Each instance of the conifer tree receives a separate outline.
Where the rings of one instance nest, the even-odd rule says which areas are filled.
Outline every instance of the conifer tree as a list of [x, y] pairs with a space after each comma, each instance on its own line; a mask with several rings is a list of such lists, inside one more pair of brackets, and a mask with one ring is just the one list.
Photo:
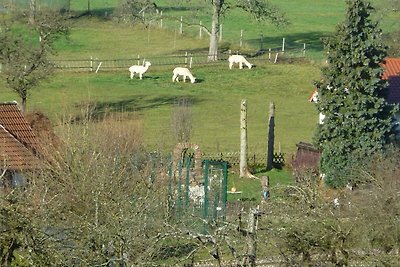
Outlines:
[[338, 26], [334, 36], [328, 39], [325, 44], [328, 55], [328, 66], [322, 69], [322, 80], [316, 83], [319, 100], [316, 108], [325, 115], [324, 121], [318, 128], [316, 135], [317, 142], [323, 152], [320, 163], [322, 173], [326, 173], [326, 182], [333, 186], [342, 186], [350, 181], [352, 164], [367, 158], [373, 154], [383, 152], [394, 131], [392, 118], [398, 107], [386, 103], [385, 97], [387, 93], [387, 82], [381, 79], [383, 71], [381, 66], [386, 56], [386, 48], [381, 39], [382, 32], [378, 23], [371, 20], [371, 15], [374, 9], [369, 2], [362, 0], [348, 0], [347, 5], [347, 12], [345, 21]]

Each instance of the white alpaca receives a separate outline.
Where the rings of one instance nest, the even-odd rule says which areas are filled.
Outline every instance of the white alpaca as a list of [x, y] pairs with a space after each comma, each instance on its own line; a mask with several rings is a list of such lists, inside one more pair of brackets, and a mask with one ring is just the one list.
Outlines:
[[144, 65], [145, 66], [138, 65], [134, 65], [130, 67], [129, 68], [130, 74], [130, 78], [133, 79], [135, 73], [137, 73], [139, 74], [139, 78], [142, 79], [143, 75], [148, 69], [151, 64], [150, 62], [146, 61]]
[[177, 67], [173, 70], [173, 74], [172, 81], [175, 82], [175, 81], [179, 82], [179, 76], [183, 76], [183, 80], [185, 83], [187, 77], [190, 79], [191, 83], [195, 83], [196, 78], [192, 75], [188, 68], [181, 67]]
[[252, 64], [249, 63], [244, 56], [240, 55], [232, 55], [228, 57], [229, 64], [229, 68], [232, 69], [234, 63], [238, 63], [239, 65], [239, 69], [243, 69], [243, 64], [244, 64], [250, 69], [252, 68]]

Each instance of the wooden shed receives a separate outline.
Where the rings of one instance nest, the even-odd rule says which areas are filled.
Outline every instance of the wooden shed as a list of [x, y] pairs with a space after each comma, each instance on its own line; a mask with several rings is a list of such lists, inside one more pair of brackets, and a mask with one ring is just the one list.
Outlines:
[[295, 155], [292, 161], [292, 167], [294, 172], [314, 171], [318, 171], [319, 167], [319, 162], [321, 154], [321, 151], [320, 151], [311, 144], [309, 143], [304, 142], [300, 142], [295, 146], [297, 146], [297, 150]]

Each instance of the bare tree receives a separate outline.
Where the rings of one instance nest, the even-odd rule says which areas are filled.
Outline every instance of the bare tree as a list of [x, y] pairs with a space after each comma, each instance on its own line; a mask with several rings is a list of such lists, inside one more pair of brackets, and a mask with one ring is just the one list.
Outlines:
[[158, 18], [159, 12], [158, 8], [154, 1], [150, 0], [125, 0], [121, 2], [120, 6], [116, 8], [113, 15], [119, 22], [130, 23], [130, 24], [141, 23], [149, 27], [150, 22]]
[[29, 90], [33, 89], [43, 80], [50, 76], [55, 65], [50, 61], [49, 56], [55, 52], [54, 45], [59, 38], [68, 34], [69, 28], [66, 17], [62, 16], [58, 13], [52, 12], [40, 13], [35, 10], [35, 18], [32, 22], [29, 16], [30, 25], [25, 24], [31, 36], [26, 36], [26, 34], [14, 30], [27, 18], [22, 16], [23, 21], [19, 21], [14, 17], [8, 20], [4, 20], [0, 34], [0, 62], [2, 66], [2, 70], [1, 75], [5, 78], [7, 86], [18, 94], [21, 99], [22, 110], [25, 112]]
[[244, 0], [234, 1], [216, 0], [208, 1], [212, 7], [212, 18], [211, 29], [206, 31], [210, 36], [209, 50], [208, 57], [209, 61], [216, 61], [218, 58], [218, 43], [220, 31], [220, 20], [221, 16], [225, 14], [225, 12], [231, 9], [239, 8], [251, 14], [252, 17], [258, 21], [263, 21], [268, 20], [277, 26], [281, 26], [286, 24], [287, 22], [283, 14], [274, 6], [268, 1], [262, 0]]
[[198, 24], [186, 23], [187, 25], [192, 26], [196, 25], [201, 27], [210, 37], [208, 57], [208, 61], [216, 61], [218, 58], [218, 47], [220, 31], [220, 20], [222, 16], [226, 14], [227, 11], [234, 9], [239, 8], [247, 12], [256, 20], [260, 22], [263, 21], [269, 21], [277, 26], [285, 26], [288, 22], [283, 13], [279, 11], [279, 9], [273, 5], [268, 1], [262, 0], [243, 0], [235, 1], [215, 0], [206, 1], [210, 4], [212, 12], [211, 23], [211, 27], [209, 28], [203, 25]]
[[163, 229], [167, 211], [167, 193], [162, 179], [157, 157], [143, 150], [141, 146], [141, 136], [137, 123], [124, 121], [123, 123], [107, 120], [99, 123], [85, 122], [78, 127], [63, 123], [61, 140], [63, 144], [59, 149], [60, 159], [59, 168], [48, 169], [31, 175], [26, 174], [28, 184], [24, 190], [16, 189], [6, 196], [0, 195], [0, 266], [50, 266], [54, 265], [67, 266], [141, 266], [157, 260], [153, 255], [158, 239], [159, 234], [165, 232]]
[[187, 98], [182, 98], [177, 101], [173, 110], [172, 117], [172, 125], [173, 135], [176, 143], [188, 142], [190, 141], [193, 128], [192, 121], [192, 113], [191, 109], [190, 102]]

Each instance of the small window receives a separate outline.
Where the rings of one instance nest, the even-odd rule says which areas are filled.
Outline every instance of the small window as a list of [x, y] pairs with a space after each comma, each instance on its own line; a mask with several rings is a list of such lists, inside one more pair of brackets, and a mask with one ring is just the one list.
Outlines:
[[13, 188], [20, 187], [24, 187], [26, 183], [26, 181], [24, 177], [23, 177], [21, 173], [15, 172], [13, 172], [12, 175], [12, 179], [11, 183]]

